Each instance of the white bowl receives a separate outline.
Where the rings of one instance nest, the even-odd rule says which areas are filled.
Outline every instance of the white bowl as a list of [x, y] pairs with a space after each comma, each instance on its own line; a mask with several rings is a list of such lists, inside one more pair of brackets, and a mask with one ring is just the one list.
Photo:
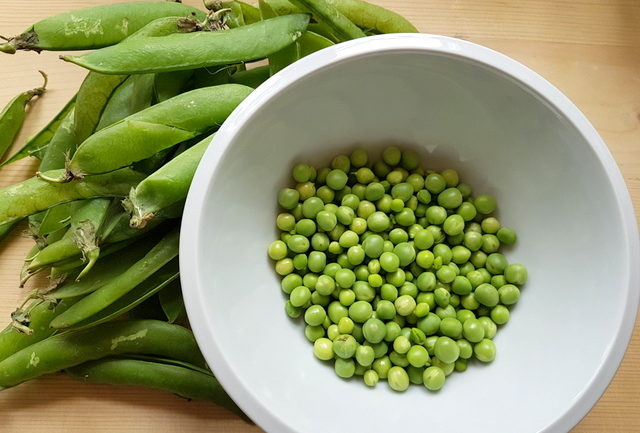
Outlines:
[[[630, 337], [638, 304], [638, 233], [629, 195], [612, 156], [590, 123], [563, 94], [530, 69], [492, 50], [462, 40], [422, 34], [374, 36], [334, 46], [310, 56], [283, 70], [252, 93], [224, 123], [199, 166], [185, 208], [180, 253], [183, 288], [191, 324], [204, 355], [228, 393], [257, 424], [269, 432], [340, 433], [396, 431], [460, 432], [562, 432], [572, 428], [599, 398], [614, 375]], [[370, 390], [359, 380], [339, 380], [330, 365], [315, 359], [300, 322], [290, 320], [284, 313], [284, 297], [265, 249], [277, 235], [274, 225], [277, 191], [288, 183], [292, 164], [302, 161], [320, 165], [329, 163], [329, 157], [361, 145], [374, 153], [391, 142], [418, 150], [429, 168], [454, 167], [475, 190], [497, 196], [501, 221], [519, 232], [518, 245], [507, 253], [509, 261], [528, 265], [529, 279], [509, 322], [497, 334], [498, 357], [491, 365], [472, 365], [464, 374], [454, 373], [438, 394], [415, 385], [403, 394], [393, 393], [383, 381]]]

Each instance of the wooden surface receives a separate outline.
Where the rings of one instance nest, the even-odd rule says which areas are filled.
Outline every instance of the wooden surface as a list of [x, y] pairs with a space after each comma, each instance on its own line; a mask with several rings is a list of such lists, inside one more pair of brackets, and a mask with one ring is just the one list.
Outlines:
[[[640, 21], [640, 2], [636, 0], [528, 0], [376, 0], [375, 3], [386, 6], [411, 19], [421, 31], [458, 37], [485, 45], [512, 57], [537, 71], [571, 98], [591, 121], [604, 139], [620, 167], [632, 196], [636, 213], [640, 212]], [[259, 428], [248, 425], [231, 414], [208, 403], [188, 402], [167, 394], [147, 390], [81, 384], [62, 376], [50, 376], [0, 393], [0, 432], [155, 432], [259, 432]], [[84, 74], [84, 70], [58, 60], [57, 53], [20, 53], [14, 56], [0, 55], [0, 108], [20, 91], [41, 85], [36, 69], [43, 69], [50, 74], [50, 88], [45, 97], [34, 106], [18, 139], [19, 144], [39, 130], [53, 114], [57, 112], [77, 89]], [[637, 322], [635, 332], [623, 362], [614, 380], [599, 402], [573, 431], [577, 433], [623, 433], [640, 432], [640, 327]], [[16, 34], [40, 18], [67, 10], [104, 3], [109, 0], [0, 0], [0, 34], [7, 36]], [[18, 235], [0, 243], [0, 318], [5, 322], [29, 289], [18, 289], [18, 270], [31, 241]], [[0, 187], [25, 179], [33, 173], [34, 162], [25, 161], [0, 170]], [[184, 2], [198, 6], [197, 0]]]

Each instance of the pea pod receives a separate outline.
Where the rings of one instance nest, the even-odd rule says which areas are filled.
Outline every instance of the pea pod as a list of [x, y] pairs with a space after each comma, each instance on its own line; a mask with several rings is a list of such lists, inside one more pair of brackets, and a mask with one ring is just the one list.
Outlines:
[[43, 50], [79, 50], [94, 49], [116, 44], [137, 31], [152, 21], [162, 17], [177, 16], [187, 17], [193, 14], [202, 21], [206, 16], [203, 12], [195, 8], [175, 2], [129, 2], [123, 3], [99, 6], [66, 12], [46, 18], [34, 24], [19, 35], [8, 39], [6, 43], [0, 45], [0, 52], [12, 54], [19, 50], [31, 50], [39, 52]]
[[185, 199], [198, 164], [214, 136], [209, 136], [170, 161], [131, 190], [128, 198], [123, 201], [124, 208], [131, 214], [131, 227], [142, 228], [154, 218], [158, 211]]
[[[58, 204], [81, 199], [99, 197], [111, 197], [126, 196], [132, 187], [136, 186], [145, 176], [132, 170], [125, 168], [107, 174], [89, 177], [64, 184], [50, 183], [38, 177], [32, 178], [14, 185], [0, 189], [0, 224], [27, 216], [47, 209]], [[64, 174], [64, 170], [54, 170], [44, 173], [48, 177], [60, 177]]]
[[33, 156], [39, 159], [42, 159], [46, 151], [48, 145], [54, 136], [56, 132], [60, 127], [67, 116], [75, 106], [75, 95], [48, 124], [39, 132], [34, 136], [27, 140], [27, 141], [20, 150], [0, 164], [0, 167], [10, 164], [29, 156]]
[[43, 86], [23, 92], [11, 100], [8, 104], [0, 113], [0, 160], [13, 143], [15, 137], [21, 128], [25, 118], [27, 105], [35, 96], [40, 96], [45, 92], [48, 79], [44, 72], [39, 71], [44, 78], [44, 82]]
[[32, 274], [56, 262], [81, 255], [88, 261], [86, 268], [78, 277], [79, 279], [92, 268], [99, 256], [98, 234], [112, 200], [101, 198], [81, 202], [73, 203], [74, 207], [71, 217], [71, 226], [65, 235], [58, 241], [45, 247], [33, 259], [27, 268], [27, 272]]
[[366, 36], [363, 31], [359, 28], [351, 21], [341, 13], [339, 12], [337, 8], [330, 4], [325, 0], [291, 0], [292, 3], [304, 11], [310, 12], [317, 21], [325, 24], [343, 41], [364, 37]]
[[269, 78], [270, 74], [269, 70], [269, 66], [265, 65], [246, 70], [247, 71], [240, 71], [230, 75], [229, 79], [231, 83], [241, 84], [249, 87], [256, 88]]
[[332, 41], [322, 36], [307, 30], [296, 42], [271, 56], [269, 61], [270, 73], [272, 75], [285, 67], [306, 56], [321, 49], [334, 45]]
[[93, 174], [109, 172], [147, 158], [162, 150], [207, 132], [220, 125], [235, 108], [253, 89], [248, 87], [234, 84], [228, 84], [190, 91], [143, 110], [97, 132], [82, 143], [67, 166], [67, 172], [55, 177], [47, 175], [41, 177], [54, 182], [63, 182]]
[[261, 17], [259, 9], [247, 3], [240, 1], [236, 1], [240, 6], [245, 24], [246, 25], [255, 23], [260, 21]]
[[165, 314], [169, 323], [174, 323], [186, 319], [186, 310], [180, 284], [177, 281], [175, 284], [171, 284], [160, 292], [158, 298], [163, 311]]
[[191, 331], [183, 327], [156, 320], [136, 320], [132, 321], [116, 321], [102, 324], [95, 327], [79, 331], [56, 334], [22, 349], [0, 362], [0, 389], [14, 386], [48, 373], [52, 373], [72, 367], [88, 361], [126, 353], [142, 353], [163, 356], [189, 362], [199, 366], [205, 366], [204, 361]]
[[225, 1], [221, 3], [221, 8], [230, 10], [225, 14], [224, 18], [224, 22], [231, 28], [239, 27], [245, 25], [245, 23], [241, 5], [235, 1]]
[[184, 70], [243, 62], [261, 59], [279, 50], [295, 41], [306, 28], [309, 20], [307, 15], [298, 14], [279, 17], [232, 29], [212, 32], [202, 32], [175, 34], [151, 39], [143, 37], [125, 41], [117, 45], [98, 50], [79, 56], [64, 56], [61, 58], [91, 70], [106, 74], [130, 74]]
[[1, 240], [9, 234], [20, 220], [21, 219], [14, 219], [1, 224], [0, 225], [0, 240]]
[[134, 264], [124, 272], [106, 284], [84, 298], [64, 313], [58, 316], [51, 322], [50, 326], [58, 329], [70, 327], [86, 319], [108, 307], [129, 292], [139, 284], [178, 255], [179, 231], [174, 230], [168, 234], [142, 259]]
[[112, 94], [106, 104], [95, 129], [99, 130], [125, 118], [127, 116], [147, 108], [151, 105], [153, 94], [153, 84], [155, 78], [153, 74], [130, 75]]
[[154, 89], [155, 98], [158, 102], [162, 102], [171, 98], [181, 93], [186, 90], [189, 82], [192, 78], [194, 74], [194, 70], [186, 70], [182, 71], [177, 71], [155, 74]]
[[246, 418], [235, 404], [225, 392], [213, 375], [181, 366], [136, 359], [110, 358], [89, 362], [76, 367], [69, 368], [65, 371], [77, 379], [87, 382], [135, 386], [143, 386], [173, 393], [188, 399], [211, 401], [233, 412]]

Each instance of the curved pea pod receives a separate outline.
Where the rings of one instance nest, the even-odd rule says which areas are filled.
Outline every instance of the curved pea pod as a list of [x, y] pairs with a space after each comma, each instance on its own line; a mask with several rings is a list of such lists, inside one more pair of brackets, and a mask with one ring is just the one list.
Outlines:
[[176, 280], [175, 282], [169, 285], [159, 292], [158, 298], [162, 309], [169, 323], [174, 323], [186, 320], [187, 316], [186, 309], [179, 280]]
[[13, 54], [18, 50], [32, 50], [38, 52], [44, 50], [79, 50], [94, 49], [116, 44], [139, 30], [150, 22], [161, 17], [176, 16], [181, 16], [185, 17], [193, 14], [202, 21], [206, 16], [203, 12], [195, 8], [175, 2], [129, 2], [123, 3], [99, 6], [66, 12], [46, 18], [34, 24], [19, 35], [8, 39], [6, 43], [0, 45], [0, 52]]
[[109, 98], [105, 105], [95, 130], [100, 130], [150, 106], [152, 102], [155, 76], [151, 74], [130, 75], [116, 88]]
[[245, 418], [245, 416], [226, 393], [212, 374], [203, 372], [198, 369], [164, 363], [138, 359], [109, 358], [90, 362], [65, 370], [72, 376], [85, 382], [133, 386], [143, 386], [173, 393], [188, 399], [210, 401], [231, 411]]
[[98, 50], [79, 56], [62, 56], [63, 60], [69, 61], [91, 70], [106, 74], [129, 74], [173, 71], [191, 69], [251, 61], [264, 58], [273, 53], [294, 42], [307, 27], [309, 20], [307, 15], [298, 14], [279, 17], [232, 29], [209, 32], [181, 33], [152, 38], [143, 37], [125, 41], [117, 45]]
[[22, 349], [0, 362], [0, 388], [7, 388], [49, 373], [57, 372], [85, 362], [111, 356], [130, 353], [139, 353], [163, 356], [189, 362], [199, 366], [205, 365], [192, 332], [183, 327], [156, 320], [133, 320], [108, 322], [88, 329], [57, 334], [35, 343]]
[[321, 49], [334, 45], [332, 41], [322, 36], [307, 30], [295, 43], [290, 45], [277, 53], [274, 53], [269, 59], [270, 74], [272, 75], [285, 67], [306, 56]]
[[45, 179], [55, 182], [63, 182], [88, 175], [108, 172], [150, 157], [160, 151], [207, 132], [220, 125], [236, 107], [253, 89], [235, 84], [223, 85], [198, 89], [182, 94], [132, 115], [123, 120], [101, 130], [94, 134], [82, 143], [76, 151], [62, 176], [54, 177], [47, 175]]
[[224, 17], [224, 21], [227, 26], [231, 28], [239, 27], [245, 25], [244, 17], [241, 5], [236, 1], [225, 1], [221, 3], [221, 8], [225, 9], [229, 9]]
[[108, 307], [124, 296], [178, 255], [179, 232], [177, 228], [168, 234], [141, 259], [124, 272], [77, 303], [71, 308], [51, 321], [50, 327], [59, 329], [71, 327], [87, 319]]
[[261, 17], [259, 9], [247, 3], [240, 1], [236, 1], [240, 6], [245, 24], [246, 25], [255, 23], [260, 21]]
[[21, 149], [1, 163], [0, 162], [0, 167], [5, 166], [29, 156], [33, 156], [39, 159], [42, 159], [50, 142], [68, 115], [73, 109], [75, 105], [75, 101], [76, 97], [74, 96], [48, 124], [39, 132], [34, 136], [28, 139]]
[[362, 30], [340, 12], [337, 8], [330, 4], [325, 0], [291, 0], [291, 3], [303, 10], [310, 12], [317, 21], [327, 25], [338, 38], [343, 41], [364, 37], [366, 36]]
[[186, 70], [182, 71], [177, 71], [155, 74], [154, 91], [155, 98], [158, 102], [162, 102], [171, 98], [181, 93], [186, 90], [194, 75], [195, 70]]
[[213, 136], [209, 136], [185, 151], [170, 161], [131, 190], [128, 198], [123, 201], [124, 208], [131, 214], [131, 227], [142, 228], [161, 210], [186, 198], [192, 180], [197, 167]]
[[11, 146], [25, 119], [27, 106], [32, 99], [37, 96], [41, 96], [45, 92], [48, 78], [42, 71], [38, 71], [44, 76], [44, 82], [43, 86], [23, 92], [11, 100], [0, 113], [0, 160]]
[[[27, 216], [47, 209], [58, 204], [81, 199], [99, 197], [123, 197], [144, 178], [144, 175], [127, 168], [105, 174], [89, 177], [64, 184], [52, 183], [38, 177], [35, 177], [14, 185], [0, 189], [0, 224], [18, 218], [23, 218]], [[46, 176], [59, 178], [64, 174], [64, 170], [54, 170], [45, 173]]]
[[251, 87], [255, 89], [270, 77], [269, 65], [265, 65], [243, 71], [239, 71], [233, 74], [229, 78], [230, 82], [247, 86]]

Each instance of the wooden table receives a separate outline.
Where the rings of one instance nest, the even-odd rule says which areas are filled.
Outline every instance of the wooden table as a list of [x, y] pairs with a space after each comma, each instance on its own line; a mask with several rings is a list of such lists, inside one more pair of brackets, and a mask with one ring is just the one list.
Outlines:
[[[636, 213], [640, 212], [640, 47], [640, 3], [636, 0], [513, 1], [487, 0], [375, 0], [378, 4], [386, 6], [411, 19], [422, 31], [461, 38], [485, 45], [512, 57], [537, 71], [572, 99], [591, 121], [607, 143], [623, 174], [631, 193]], [[259, 428], [248, 425], [233, 415], [208, 403], [188, 402], [167, 394], [146, 390], [82, 384], [57, 374], [0, 393], [0, 432], [155, 432], [259, 432]], [[58, 60], [56, 53], [22, 53], [12, 56], [0, 54], [0, 107], [21, 91], [41, 85], [36, 69], [44, 69], [50, 76], [50, 87], [45, 97], [34, 106], [17, 141], [22, 142], [42, 127], [51, 116], [58, 111], [77, 89], [84, 74], [84, 70]], [[613, 382], [595, 407], [573, 431], [577, 433], [623, 433], [640, 432], [640, 325], [637, 325], [626, 356]], [[16, 34], [40, 18], [67, 10], [105, 3], [110, 0], [0, 0], [0, 33], [7, 36]], [[18, 273], [23, 257], [31, 244], [30, 240], [15, 235], [0, 244], [0, 317], [6, 322], [29, 288], [18, 289]], [[31, 160], [0, 170], [0, 188], [31, 176], [35, 167]], [[200, 1], [190, 0], [184, 2], [199, 6]]]

